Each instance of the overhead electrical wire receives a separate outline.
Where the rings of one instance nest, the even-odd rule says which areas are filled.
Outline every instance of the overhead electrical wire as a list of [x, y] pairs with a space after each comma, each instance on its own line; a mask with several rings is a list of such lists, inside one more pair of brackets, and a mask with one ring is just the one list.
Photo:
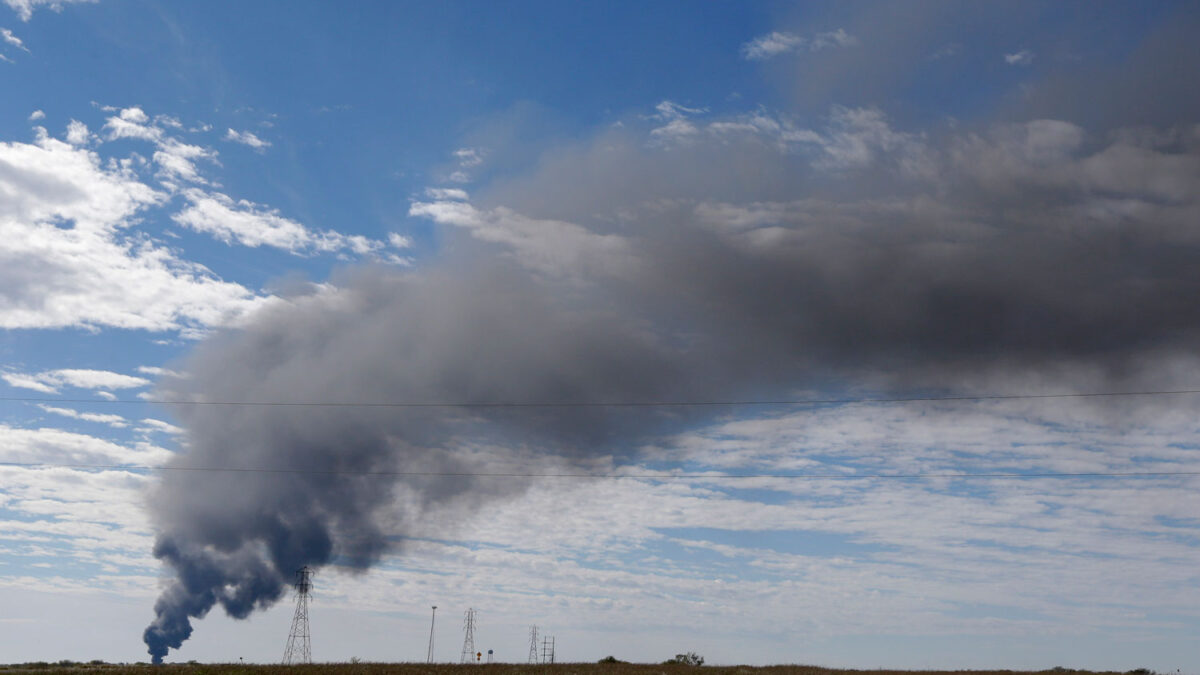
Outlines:
[[214, 467], [158, 466], [119, 464], [77, 464], [34, 462], [0, 462], [0, 467], [89, 469], [94, 470], [209, 472], [301, 474], [402, 477], [554, 478], [587, 479], [692, 480], [731, 480], [764, 479], [814, 480], [919, 479], [1028, 479], [1037, 478], [1060, 479], [1089, 478], [1140, 478], [1200, 476], [1200, 471], [1050, 472], [1019, 473], [1013, 472], [967, 473], [946, 473], [799, 474], [631, 473], [552, 472], [548, 473], [504, 472], [374, 471], [322, 470], [251, 467]]
[[438, 401], [431, 402], [411, 401], [287, 401], [183, 400], [143, 398], [134, 399], [70, 398], [3, 396], [0, 400], [10, 402], [101, 404], [153, 404], [175, 406], [248, 406], [273, 407], [409, 408], [588, 408], [621, 407], [633, 408], [648, 407], [725, 407], [835, 405], [933, 402], [1064, 399], [1168, 396], [1200, 394], [1200, 389], [1087, 392], [1068, 392], [1037, 394], [996, 394], [933, 396], [815, 398], [789, 399], [740, 399], [696, 401], [520, 401]]

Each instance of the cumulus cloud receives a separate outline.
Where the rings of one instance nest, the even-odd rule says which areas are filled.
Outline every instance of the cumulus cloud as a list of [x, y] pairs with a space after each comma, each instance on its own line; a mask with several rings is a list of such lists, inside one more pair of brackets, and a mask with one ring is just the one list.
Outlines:
[[200, 159], [215, 160], [216, 152], [198, 145], [184, 143], [174, 138], [164, 138], [158, 144], [158, 148], [153, 155], [153, 159], [160, 168], [160, 174], [168, 178], [176, 178], [195, 183], [206, 184], [209, 182], [201, 176], [195, 164], [195, 160]]
[[811, 37], [804, 37], [794, 33], [776, 31], [756, 38], [742, 45], [741, 52], [743, 57], [748, 60], [766, 60], [784, 54], [799, 51], [816, 52], [835, 47], [846, 47], [858, 44], [858, 39], [839, 28], [832, 31], [818, 33]]
[[[161, 203], [165, 196], [139, 181], [130, 169], [115, 162], [103, 167], [99, 155], [40, 134], [37, 143], [0, 143], [0, 208], [0, 322], [5, 328], [99, 327], [108, 326], [139, 329], [192, 331], [223, 323], [256, 308], [263, 300], [238, 284], [221, 281], [204, 268], [180, 259], [171, 251], [126, 231], [141, 210]], [[133, 124], [137, 115], [125, 116]]]
[[159, 447], [144, 443], [139, 443], [129, 447], [87, 435], [48, 428], [34, 429], [23, 429], [0, 424], [0, 461], [14, 463], [78, 464], [158, 466], [172, 456], [171, 452]]
[[163, 137], [162, 129], [151, 124], [149, 116], [137, 106], [121, 109], [118, 114], [107, 118], [104, 128], [108, 133], [108, 140], [123, 139], [136, 139], [157, 142]]
[[87, 144], [91, 136], [87, 126], [83, 123], [73, 119], [68, 124], [66, 139], [69, 144], [78, 146]]
[[28, 118], [29, 121], [38, 121], [45, 118], [45, 112], [39, 109], [33, 111]]
[[225, 136], [225, 140], [234, 142], [248, 146], [258, 151], [262, 151], [271, 146], [271, 143], [260, 138], [251, 132], [247, 131], [239, 132], [229, 127]]

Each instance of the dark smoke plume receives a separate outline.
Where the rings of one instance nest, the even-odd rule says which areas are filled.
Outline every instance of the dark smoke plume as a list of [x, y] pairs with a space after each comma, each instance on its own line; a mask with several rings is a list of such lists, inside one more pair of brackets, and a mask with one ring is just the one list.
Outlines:
[[441, 201], [414, 204], [412, 214], [444, 225], [446, 245], [440, 260], [412, 273], [368, 268], [347, 271], [327, 289], [266, 309], [246, 325], [205, 341], [185, 366], [188, 377], [164, 383], [164, 395], [207, 403], [181, 409], [188, 443], [176, 466], [247, 469], [241, 472], [167, 471], [151, 502], [159, 534], [154, 553], [174, 571], [144, 638], [156, 662], [187, 639], [194, 619], [218, 605], [238, 618], [277, 602], [297, 567], [333, 564], [361, 571], [395, 548], [406, 523], [424, 509], [458, 508], [513, 493], [523, 486], [442, 475], [480, 471], [457, 450], [472, 438], [517, 450], [489, 460], [511, 466], [539, 453], [571, 460], [627, 452], [658, 429], [689, 424], [700, 411], [608, 408], [384, 408], [364, 406], [220, 405], [224, 402], [601, 403], [779, 398], [802, 390], [877, 387], [950, 391], [1001, 385], [1021, 376], [1057, 392], [1094, 384], [1139, 386], [1150, 376], [1194, 377], [1200, 339], [1200, 136], [1194, 128], [1093, 132], [1052, 120], [919, 135], [897, 131], [875, 110], [835, 110], [829, 123], [794, 145], [760, 118], [694, 121], [687, 143], [626, 130], [547, 156], [538, 172], [502, 185], [475, 202]]

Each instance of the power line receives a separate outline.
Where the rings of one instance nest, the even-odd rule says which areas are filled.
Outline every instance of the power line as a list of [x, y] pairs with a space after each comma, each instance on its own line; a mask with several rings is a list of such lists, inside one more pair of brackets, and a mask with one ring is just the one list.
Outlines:
[[247, 467], [213, 467], [155, 466], [119, 464], [75, 464], [32, 462], [0, 462], [0, 466], [28, 468], [61, 468], [107, 470], [260, 473], [405, 477], [543, 478], [586, 479], [693, 480], [735, 480], [758, 479], [823, 480], [909, 479], [1023, 479], [1040, 478], [1061, 479], [1084, 478], [1142, 478], [1200, 476], [1200, 471], [1048, 472], [1027, 473], [1005, 472], [973, 473], [886, 473], [864, 474], [718, 474], [699, 473], [641, 474], [567, 472], [547, 473], [501, 472], [372, 471], [344, 471]]
[[324, 407], [363, 408], [588, 408], [621, 407], [633, 408], [648, 407], [727, 407], [893, 403], [1053, 399], [1121, 397], [1143, 397], [1200, 394], [1200, 389], [1170, 390], [1085, 392], [1066, 392], [1042, 394], [994, 394], [939, 396], [820, 398], [798, 399], [741, 399], [694, 401], [533, 401], [526, 402], [508, 401], [373, 402], [335, 401], [242, 401], [182, 400], [141, 398], [135, 399], [67, 398], [3, 396], [0, 400], [10, 402], [124, 404], [151, 404], [180, 406]]

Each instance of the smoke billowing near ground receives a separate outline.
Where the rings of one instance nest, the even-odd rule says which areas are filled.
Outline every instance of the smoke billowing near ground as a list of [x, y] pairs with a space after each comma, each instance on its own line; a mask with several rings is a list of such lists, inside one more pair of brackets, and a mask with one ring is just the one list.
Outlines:
[[[577, 463], [631, 451], [657, 430], [695, 422], [706, 408], [542, 407], [383, 407], [354, 404], [695, 402], [803, 397], [803, 392], [1059, 393], [1118, 386], [1167, 388], [1196, 376], [1200, 341], [1200, 203], [1200, 131], [1194, 126], [1086, 129], [1061, 119], [907, 131], [872, 108], [837, 108], [811, 124], [762, 111], [717, 118], [664, 102], [657, 115], [548, 152], [536, 167], [469, 197], [447, 190], [411, 204], [410, 217], [436, 222], [443, 234], [442, 252], [412, 270], [349, 268], [309, 294], [289, 297], [202, 343], [160, 394], [203, 403], [179, 409], [188, 436], [174, 466], [235, 471], [166, 471], [150, 503], [158, 535], [154, 552], [172, 571], [144, 638], [156, 661], [189, 638], [192, 623], [217, 605], [238, 619], [280, 600], [296, 568], [333, 564], [360, 571], [400, 549], [406, 523], [429, 510], [470, 508], [520, 492], [523, 484], [461, 475], [514, 467], [539, 455]], [[468, 456], [461, 448], [483, 438], [497, 455]]]

